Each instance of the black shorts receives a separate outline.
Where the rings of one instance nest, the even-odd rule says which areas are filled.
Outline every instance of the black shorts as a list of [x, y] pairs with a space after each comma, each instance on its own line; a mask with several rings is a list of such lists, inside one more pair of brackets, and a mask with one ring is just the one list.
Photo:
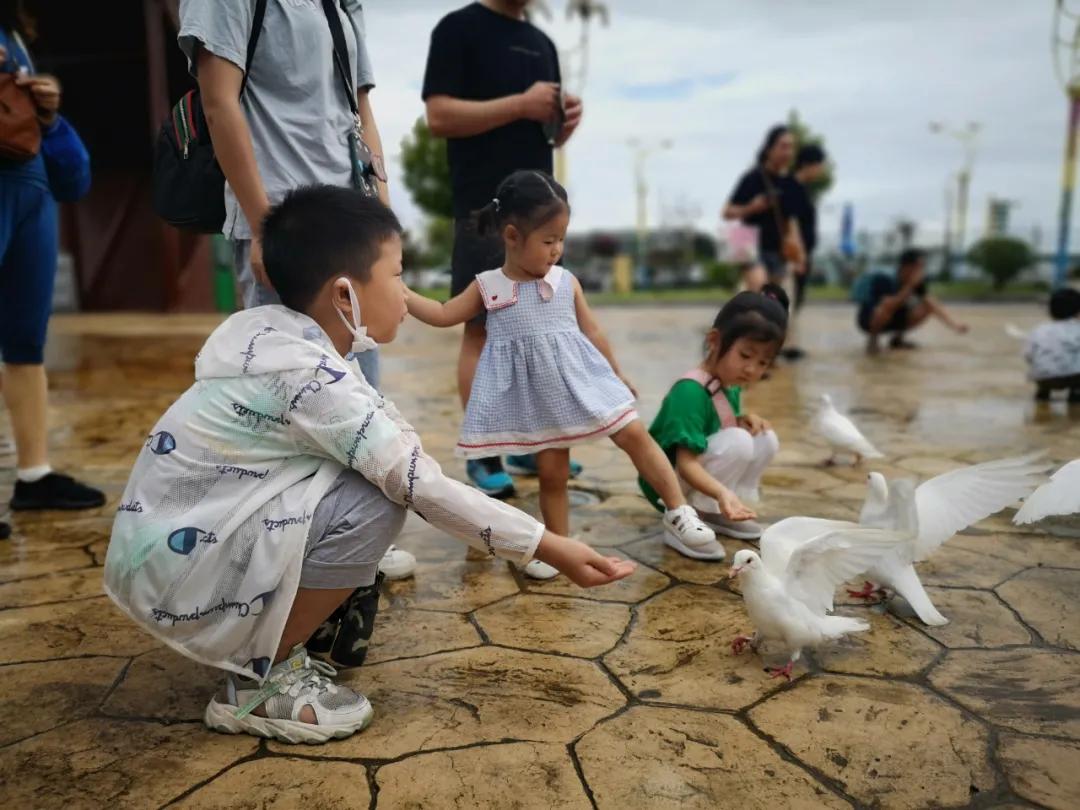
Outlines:
[[[500, 235], [479, 236], [473, 222], [469, 219], [457, 219], [454, 223], [454, 239], [451, 263], [451, 295], [456, 296], [466, 290], [478, 274], [502, 267], [505, 257], [505, 251], [503, 241]], [[475, 321], [483, 323], [485, 319], [483, 313]]]
[[[889, 321], [881, 332], [903, 332], [907, 330], [909, 321], [909, 311], [907, 306], [901, 306], [894, 314], [890, 321]], [[858, 314], [857, 320], [859, 328], [863, 331], [869, 333], [871, 321], [877, 305], [868, 305], [860, 308]]]

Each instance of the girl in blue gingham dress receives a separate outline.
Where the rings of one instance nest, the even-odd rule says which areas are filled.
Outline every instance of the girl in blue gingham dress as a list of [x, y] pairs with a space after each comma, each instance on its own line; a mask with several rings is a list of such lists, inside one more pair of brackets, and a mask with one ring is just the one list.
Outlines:
[[475, 215], [480, 232], [501, 232], [506, 250], [505, 266], [479, 274], [465, 291], [444, 305], [410, 292], [407, 305], [412, 316], [433, 326], [456, 326], [486, 313], [487, 338], [475, 376], [456, 453], [471, 459], [510, 453], [536, 453], [540, 484], [540, 505], [547, 528], [557, 533], [569, 533], [568, 493], [570, 446], [607, 436], [629, 455], [644, 479], [655, 482], [667, 510], [663, 519], [669, 535], [698, 559], [720, 559], [724, 555], [712, 532], [686, 502], [670, 462], [646, 431], [634, 407], [635, 394], [624, 378], [575, 277], [555, 263], [562, 254], [569, 216], [566, 191], [548, 175], [535, 171], [519, 171], [502, 182], [493, 201]]

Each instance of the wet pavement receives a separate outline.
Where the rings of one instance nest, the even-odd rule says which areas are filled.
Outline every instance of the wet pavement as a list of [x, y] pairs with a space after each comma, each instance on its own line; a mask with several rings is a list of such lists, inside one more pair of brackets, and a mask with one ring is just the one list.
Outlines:
[[[199, 721], [218, 675], [171, 652], [134, 627], [101, 595], [100, 575], [112, 517], [131, 463], [157, 416], [191, 380], [192, 358], [217, 319], [200, 316], [71, 316], [55, 319], [49, 349], [53, 465], [105, 487], [110, 505], [93, 513], [15, 515], [13, 538], [0, 542], [0, 795], [3, 806], [52, 807], [585, 808], [1079, 807], [1080, 792], [1080, 518], [1059, 519], [1019, 529], [1003, 513], [955, 537], [919, 571], [949, 625], [926, 629], [899, 604], [866, 606], [841, 599], [841, 612], [867, 617], [873, 629], [803, 658], [790, 685], [767, 678], [756, 655], [732, 656], [730, 638], [750, 629], [740, 598], [726, 583], [726, 566], [688, 561], [661, 545], [658, 517], [638, 495], [632, 466], [608, 443], [574, 451], [586, 468], [571, 523], [576, 536], [641, 564], [627, 581], [585, 592], [562, 579], [528, 582], [504, 562], [472, 558], [461, 544], [413, 520], [399, 543], [420, 559], [415, 578], [386, 587], [367, 665], [344, 676], [376, 707], [375, 722], [359, 736], [319, 747], [289, 746], [208, 732]], [[869, 468], [893, 477], [928, 477], [963, 464], [1045, 447], [1057, 462], [1080, 457], [1080, 408], [1034, 404], [1016, 342], [1002, 331], [1006, 320], [1028, 327], [1041, 318], [1035, 306], [958, 307], [974, 330], [963, 338], [929, 326], [920, 351], [865, 357], [848, 307], [812, 307], [800, 325], [809, 359], [781, 369], [746, 397], [747, 407], [774, 421], [782, 451], [764, 479], [764, 520], [796, 515], [854, 518]], [[454, 389], [455, 342], [450, 334], [409, 323], [384, 356], [384, 388], [420, 430], [428, 450], [457, 475], [462, 466], [451, 457], [459, 416]], [[653, 414], [668, 385], [697, 359], [712, 307], [599, 309], [622, 364], [640, 390], [642, 413]], [[864, 468], [821, 466], [829, 452], [805, 428], [816, 395], [828, 391], [887, 457]], [[0, 414], [0, 498], [7, 499], [14, 474], [9, 425]], [[536, 482], [523, 480], [519, 504], [536, 511]], [[728, 541], [728, 557], [747, 544]]]

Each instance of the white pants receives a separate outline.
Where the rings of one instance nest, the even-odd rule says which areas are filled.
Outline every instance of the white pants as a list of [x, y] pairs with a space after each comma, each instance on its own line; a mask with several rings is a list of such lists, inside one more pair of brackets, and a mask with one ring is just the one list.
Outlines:
[[[731, 490], [745, 503], [755, 503], [760, 499], [759, 490], [761, 476], [778, 451], [779, 443], [775, 432], [770, 430], [754, 436], [742, 428], [734, 427], [721, 430], [710, 437], [706, 450], [698, 457], [701, 464], [711, 476]], [[721, 510], [716, 500], [693, 489], [680, 478], [680, 482], [690, 504], [699, 512], [718, 514]]]

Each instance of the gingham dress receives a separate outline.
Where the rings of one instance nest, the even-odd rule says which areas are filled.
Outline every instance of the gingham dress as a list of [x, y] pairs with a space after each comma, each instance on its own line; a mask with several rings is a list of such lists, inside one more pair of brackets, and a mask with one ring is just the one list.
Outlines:
[[482, 273], [476, 278], [487, 310], [487, 338], [476, 373], [456, 454], [468, 458], [535, 452], [545, 449], [566, 447], [613, 434], [637, 418], [633, 395], [577, 324], [572, 274], [556, 266], [541, 280], [515, 283], [499, 269]]

